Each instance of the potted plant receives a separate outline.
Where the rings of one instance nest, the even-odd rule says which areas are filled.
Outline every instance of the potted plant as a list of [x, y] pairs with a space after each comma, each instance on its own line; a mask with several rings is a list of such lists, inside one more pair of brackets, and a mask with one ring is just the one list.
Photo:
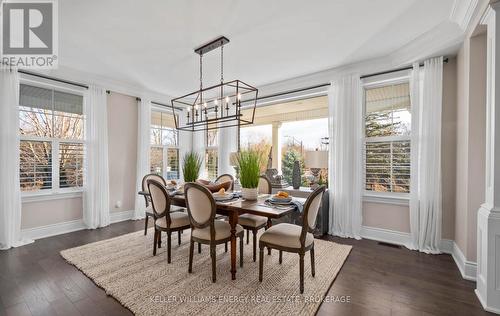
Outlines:
[[200, 155], [198, 153], [194, 152], [189, 152], [184, 155], [183, 160], [183, 165], [182, 167], [184, 179], [185, 182], [193, 182], [197, 180], [198, 179], [202, 163], [202, 159]]
[[239, 169], [241, 188], [242, 186], [242, 197], [247, 200], [256, 200], [258, 196], [258, 187], [260, 172], [261, 154], [257, 151], [250, 150], [246, 151], [242, 151], [238, 154], [237, 159], [237, 164]]

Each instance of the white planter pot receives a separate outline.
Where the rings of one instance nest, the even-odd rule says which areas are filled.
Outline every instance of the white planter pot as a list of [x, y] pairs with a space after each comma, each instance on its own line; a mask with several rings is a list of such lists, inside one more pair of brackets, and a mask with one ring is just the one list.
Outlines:
[[244, 199], [249, 200], [257, 200], [258, 194], [258, 188], [242, 188], [241, 190], [242, 196]]

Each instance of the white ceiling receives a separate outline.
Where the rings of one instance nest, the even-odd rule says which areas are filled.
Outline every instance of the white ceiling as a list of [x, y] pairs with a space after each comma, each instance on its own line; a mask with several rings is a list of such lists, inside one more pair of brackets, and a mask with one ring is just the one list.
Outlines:
[[[198, 87], [198, 55], [193, 53], [194, 48], [220, 35], [228, 37], [231, 42], [225, 46], [225, 79], [240, 79], [258, 87], [262, 85], [359, 61], [387, 55], [438, 28], [459, 29], [458, 25], [449, 20], [455, 0], [319, 0], [315, 1], [295, 0], [255, 0], [251, 1], [237, 0], [196, 1], [192, 0], [150, 0], [146, 1], [128, 0], [59, 0], [59, 66], [94, 74], [147, 89], [175, 96], [190, 92]], [[206, 85], [217, 82], [219, 74], [219, 52], [213, 51], [204, 58]]]

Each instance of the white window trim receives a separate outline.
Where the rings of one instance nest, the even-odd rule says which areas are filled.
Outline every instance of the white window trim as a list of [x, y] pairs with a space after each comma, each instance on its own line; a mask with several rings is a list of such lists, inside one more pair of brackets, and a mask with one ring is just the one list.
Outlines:
[[[19, 141], [34, 141], [51, 142], [52, 146], [52, 178], [58, 180], [52, 182], [52, 189], [33, 191], [21, 191], [21, 197], [22, 203], [43, 201], [70, 198], [81, 197], [84, 190], [85, 182], [82, 187], [67, 188], [59, 189], [59, 144], [62, 143], [80, 143], [85, 145], [85, 139], [72, 139], [31, 136], [32, 135], [23, 135], [19, 134]], [[50, 82], [39, 79], [33, 79], [28, 75], [21, 74], [20, 79], [20, 84], [32, 85], [33, 86], [75, 94], [83, 97], [83, 106], [85, 106], [86, 89], [81, 87], [81, 89], [62, 84], [57, 84], [51, 81]]]
[[[168, 149], [176, 149], [178, 154], [177, 160], [178, 168], [177, 173], [180, 178], [180, 167], [181, 169], [180, 161], [179, 130], [177, 130], [177, 135], [176, 146], [169, 145], [151, 144], [150, 140], [150, 152], [152, 148], [162, 148], [162, 166], [163, 164], [162, 176], [167, 180], [168, 153]], [[151, 108], [151, 112], [160, 112], [165, 113], [170, 115], [174, 115], [171, 109], [167, 109], [162, 106], [152, 105]], [[150, 137], [151, 135], [152, 123], [150, 126]], [[151, 162], [149, 162], [149, 168], [151, 168]], [[178, 178], [174, 180], [180, 180]], [[159, 129], [164, 129], [163, 127]]]
[[[399, 72], [381, 75], [382, 76], [371, 77], [363, 80], [362, 85], [363, 90], [362, 99], [363, 109], [362, 107], [363, 123], [363, 168], [366, 168], [366, 153], [365, 151], [366, 143], [381, 142], [407, 141], [411, 141], [411, 135], [383, 136], [384, 137], [365, 137], [366, 133], [365, 129], [366, 125], [365, 119], [366, 115], [366, 107], [364, 90], [368, 88], [373, 88], [409, 82], [410, 79], [408, 70], [404, 70]], [[389, 204], [409, 206], [410, 193], [388, 192], [379, 192], [363, 189], [363, 202], [367, 202]], [[366, 173], [364, 170], [363, 175], [363, 188], [366, 184]]]

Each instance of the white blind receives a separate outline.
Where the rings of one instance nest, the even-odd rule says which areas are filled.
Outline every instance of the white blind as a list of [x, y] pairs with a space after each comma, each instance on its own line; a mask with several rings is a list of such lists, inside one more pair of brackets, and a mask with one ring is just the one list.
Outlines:
[[24, 84], [20, 84], [20, 105], [24, 107], [36, 108], [56, 111], [83, 115], [83, 97], [80, 95], [64, 92]]

